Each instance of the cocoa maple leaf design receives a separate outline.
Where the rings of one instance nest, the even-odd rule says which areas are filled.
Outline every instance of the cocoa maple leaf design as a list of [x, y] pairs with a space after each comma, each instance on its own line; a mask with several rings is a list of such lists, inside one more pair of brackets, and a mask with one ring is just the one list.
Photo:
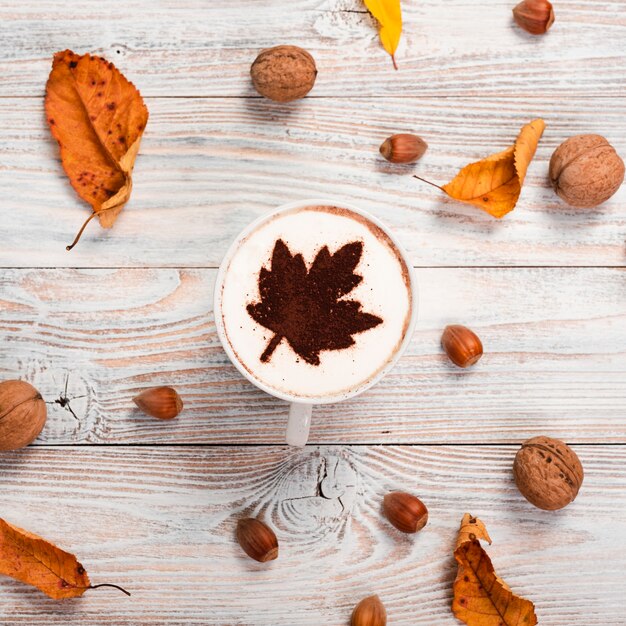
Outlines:
[[332, 255], [326, 245], [320, 249], [308, 271], [302, 254], [292, 255], [284, 241], [278, 239], [274, 247], [271, 262], [271, 269], [261, 268], [258, 282], [261, 301], [247, 305], [247, 311], [256, 322], [273, 332], [273, 336], [260, 358], [262, 362], [268, 362], [277, 346], [284, 338], [296, 353], [308, 363], [316, 366], [320, 364], [319, 354], [323, 350], [338, 350], [348, 348], [356, 343], [351, 335], [366, 331], [382, 323], [381, 317], [362, 311], [360, 301], [340, 299], [354, 289], [362, 280], [362, 276], [353, 273], [363, 253], [363, 243], [359, 241], [346, 244]]

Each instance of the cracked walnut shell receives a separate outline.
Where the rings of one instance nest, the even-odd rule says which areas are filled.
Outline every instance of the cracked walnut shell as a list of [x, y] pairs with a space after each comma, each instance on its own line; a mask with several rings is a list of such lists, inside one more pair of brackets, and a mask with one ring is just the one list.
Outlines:
[[576, 453], [563, 441], [543, 436], [539, 436], [530, 439], [523, 443], [515, 458], [513, 470], [516, 484], [523, 496], [533, 505], [543, 510], [556, 510], [564, 507], [573, 501], [576, 497], [583, 481], [584, 474], [582, 465]]
[[312, 88], [315, 82], [317, 74], [316, 64], [312, 56], [305, 50], [296, 46], [288, 45], [281, 45], [272, 48], [263, 50], [257, 57], [253, 63], [250, 71], [253, 84], [258, 93], [272, 100], [279, 102], [289, 102], [304, 97]]

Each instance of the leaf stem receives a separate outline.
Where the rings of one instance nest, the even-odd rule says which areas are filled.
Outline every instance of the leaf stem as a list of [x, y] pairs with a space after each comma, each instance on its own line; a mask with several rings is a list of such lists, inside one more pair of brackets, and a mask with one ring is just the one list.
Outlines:
[[87, 588], [90, 589], [95, 589], [103, 587], [109, 587], [117, 589], [121, 591], [128, 596], [132, 596], [130, 595], [132, 594], [121, 587], [117, 585], [108, 583], [103, 583], [101, 584], [95, 585], [91, 585]]
[[72, 250], [74, 246], [78, 243], [86, 227], [93, 218], [101, 213], [117, 208], [119, 205], [109, 207], [105, 208], [98, 211], [94, 211], [89, 217], [83, 224], [75, 238], [73, 242], [68, 246], [66, 246], [66, 250], [68, 251]]
[[420, 177], [416, 175], [413, 175], [413, 177], [421, 181], [437, 188], [445, 193], [444, 189], [440, 186], [427, 180]]
[[77, 244], [81, 237], [86, 227], [89, 223], [97, 214], [95, 210], [83, 224], [79, 231], [74, 240], [70, 245], [66, 246], [66, 250], [69, 251]]
[[398, 69], [398, 66], [396, 61], [394, 53], [393, 55], [392, 53], [391, 57], [393, 64], [394, 68], [397, 72]]
[[262, 362], [268, 362], [270, 359], [273, 353], [278, 346], [282, 340], [283, 336], [275, 334], [271, 340], [266, 348], [260, 358]]

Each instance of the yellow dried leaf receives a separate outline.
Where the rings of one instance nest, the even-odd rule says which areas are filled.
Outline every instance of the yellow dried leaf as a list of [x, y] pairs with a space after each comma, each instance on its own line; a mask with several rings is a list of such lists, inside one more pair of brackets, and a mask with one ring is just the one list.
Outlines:
[[364, 0], [365, 5], [380, 25], [379, 36], [384, 49], [391, 55], [395, 70], [397, 68], [395, 55], [400, 39], [402, 31], [402, 16], [400, 0]]
[[543, 119], [537, 119], [522, 128], [513, 146], [499, 153], [491, 155], [483, 160], [465, 166], [452, 181], [440, 188], [454, 199], [477, 206], [497, 218], [501, 218], [506, 214], [513, 210], [519, 198], [528, 167], [533, 158], [539, 141], [545, 128]]
[[454, 586], [454, 597], [452, 607], [454, 615], [469, 626], [533, 626], [537, 624], [537, 619], [532, 602], [514, 594], [506, 584], [495, 573], [491, 560], [480, 544], [479, 538], [491, 542], [485, 526], [480, 520], [465, 513], [462, 521], [454, 554], [459, 567]]

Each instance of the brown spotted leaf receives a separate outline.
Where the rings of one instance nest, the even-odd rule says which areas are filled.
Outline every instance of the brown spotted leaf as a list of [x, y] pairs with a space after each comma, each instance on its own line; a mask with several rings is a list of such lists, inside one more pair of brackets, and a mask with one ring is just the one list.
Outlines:
[[45, 103], [46, 116], [53, 136], [59, 144], [62, 164], [71, 184], [79, 196], [90, 204], [104, 228], [111, 227], [122, 208], [129, 199], [132, 187], [131, 174], [148, 117], [148, 111], [138, 90], [109, 61], [89, 54], [81, 56], [67, 50], [55, 54], [51, 72], [47, 83]]
[[112, 587], [130, 596], [129, 592], [116, 585], [107, 583], [92, 586], [85, 570], [74, 555], [63, 550], [41, 537], [13, 525], [0, 518], [0, 573], [36, 587], [53, 599], [62, 599], [80, 597], [89, 589], [95, 589], [101, 587]]
[[469, 626], [533, 626], [537, 624], [537, 619], [532, 602], [514, 594], [503, 580], [498, 577], [489, 557], [481, 545], [479, 539], [491, 542], [485, 526], [478, 518], [465, 514], [462, 521], [454, 554], [459, 567], [454, 585], [454, 597], [452, 607], [454, 615]]
[[312, 365], [320, 365], [319, 355], [322, 350], [338, 350], [348, 348], [356, 343], [351, 335], [369, 330], [383, 322], [380, 317], [362, 311], [359, 301], [341, 299], [356, 287], [363, 278], [354, 272], [362, 255], [363, 243], [358, 241], [346, 244], [332, 255], [327, 246], [322, 247], [308, 270], [301, 254], [292, 255], [286, 244], [280, 238], [275, 244], [271, 261], [271, 269], [262, 267], [259, 274], [259, 290], [261, 301], [247, 305], [248, 314], [259, 324], [272, 331], [274, 335], [260, 358], [266, 363], [284, 338], [296, 354]]
[[82, 596], [90, 586], [89, 576], [74, 555], [64, 551], [41, 537], [14, 526], [0, 518], [0, 573], [34, 586], [38, 588], [53, 599], [60, 599]]

